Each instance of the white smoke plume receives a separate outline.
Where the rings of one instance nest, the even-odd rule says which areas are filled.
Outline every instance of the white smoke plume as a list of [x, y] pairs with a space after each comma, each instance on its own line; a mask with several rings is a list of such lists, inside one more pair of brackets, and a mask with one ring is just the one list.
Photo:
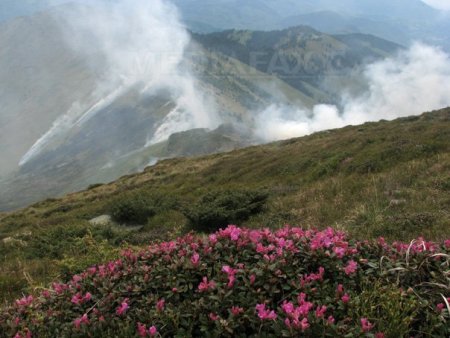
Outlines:
[[357, 97], [343, 96], [341, 112], [336, 106], [324, 105], [318, 105], [311, 110], [296, 108], [274, 104], [259, 113], [256, 119], [256, 134], [265, 141], [272, 141], [307, 135], [318, 131], [342, 127], [348, 125], [356, 125], [371, 121], [377, 121], [383, 119], [390, 120], [401, 117], [420, 114], [424, 112], [450, 106], [450, 57], [440, 49], [420, 43], [415, 43], [407, 50], [401, 52], [394, 57], [368, 65], [365, 69], [364, 76], [369, 86], [369, 90], [364, 94]]
[[89, 103], [76, 101], [72, 109], [57, 119], [50, 130], [38, 140], [22, 159], [20, 163], [22, 165], [40, 153], [50, 144], [61, 138], [73, 128], [80, 127], [87, 122], [100, 110], [131, 89], [137, 90], [143, 93], [151, 93], [161, 90], [168, 91], [178, 108], [167, 117], [158, 130], [156, 139], [150, 134], [148, 143], [160, 141], [170, 136], [169, 133], [194, 128], [203, 128], [216, 127], [218, 120], [214, 112], [214, 104], [206, 99], [196, 84], [188, 69], [181, 67], [185, 50], [190, 40], [189, 34], [181, 24], [177, 7], [164, 0], [101, 0], [90, 2], [79, 2], [74, 6], [66, 6], [55, 12], [63, 33], [76, 55], [88, 63], [92, 72], [98, 74], [98, 82]]

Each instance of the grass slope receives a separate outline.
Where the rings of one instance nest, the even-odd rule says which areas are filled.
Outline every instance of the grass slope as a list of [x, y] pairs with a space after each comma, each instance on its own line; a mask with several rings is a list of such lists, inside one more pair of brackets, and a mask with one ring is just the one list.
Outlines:
[[[439, 240], [450, 237], [450, 108], [443, 110], [389, 122], [385, 121], [318, 133], [306, 137], [197, 158], [165, 160], [139, 174], [127, 176], [107, 185], [102, 185], [58, 199], [50, 199], [13, 213], [0, 215], [0, 283], [1, 297], [10, 298], [27, 289], [41, 286], [57, 277], [61, 278], [80, 271], [94, 263], [115, 257], [125, 241], [129, 245], [142, 246], [152, 240], [170, 238], [190, 229], [186, 211], [197, 207], [200, 200], [211, 191], [250, 189], [268, 193], [267, 202], [261, 211], [240, 222], [242, 226], [255, 227], [262, 225], [277, 228], [287, 223], [298, 226], [322, 228], [328, 226], [343, 230], [360, 239], [384, 236], [389, 239], [409, 241], [418, 236]], [[114, 202], [132, 200], [148, 195], [152, 196], [148, 201], [152, 208], [147, 221], [132, 227], [120, 226], [114, 224], [91, 225], [88, 221], [94, 217], [113, 212]]]

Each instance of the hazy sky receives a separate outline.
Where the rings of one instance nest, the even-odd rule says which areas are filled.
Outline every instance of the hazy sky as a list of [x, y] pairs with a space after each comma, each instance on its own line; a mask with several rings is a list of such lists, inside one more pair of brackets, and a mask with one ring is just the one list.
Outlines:
[[435, 7], [436, 8], [446, 10], [450, 10], [450, 0], [421, 0], [431, 6]]

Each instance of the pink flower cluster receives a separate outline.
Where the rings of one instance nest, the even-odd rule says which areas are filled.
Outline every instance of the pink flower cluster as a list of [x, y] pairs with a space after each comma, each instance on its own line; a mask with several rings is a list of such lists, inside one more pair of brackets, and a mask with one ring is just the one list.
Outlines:
[[29, 295], [31, 296], [23, 297], [22, 299], [18, 300], [16, 300], [16, 304], [19, 306], [26, 307], [32, 304], [33, 300], [34, 300], [33, 296]]
[[236, 279], [235, 276], [237, 270], [232, 268], [229, 266], [223, 266], [222, 268], [222, 272], [225, 272], [228, 276], [228, 282], [227, 286], [228, 288], [232, 288], [234, 285]]
[[[306, 300], [307, 296], [305, 293], [300, 293], [297, 298], [298, 307], [291, 302], [285, 301], [281, 307], [283, 311], [287, 316], [285, 320], [285, 325], [289, 328], [300, 329], [303, 331], [307, 330], [310, 326], [308, 319], [309, 312], [314, 308], [314, 304]], [[326, 311], [326, 306], [317, 307], [316, 311], [316, 315], [319, 318], [323, 317]]]
[[71, 302], [76, 305], [80, 305], [87, 302], [91, 300], [92, 296], [90, 292], [87, 292], [84, 296], [80, 293], [79, 292], [76, 294], [71, 298]]
[[138, 323], [137, 326], [138, 335], [141, 337], [146, 337], [150, 336], [151, 337], [155, 336], [158, 332], [157, 328], [154, 326], [152, 326], [147, 329], [146, 325], [142, 324], [143, 323]]
[[116, 314], [119, 316], [121, 316], [125, 314], [129, 308], [130, 307], [128, 303], [129, 299], [125, 299], [121, 304], [116, 310]]
[[345, 274], [349, 276], [350, 275], [354, 274], [356, 272], [358, 265], [354, 260], [350, 260], [346, 266], [345, 266], [344, 270]]
[[[440, 245], [419, 239], [408, 244], [396, 242], [392, 247], [382, 238], [373, 243], [348, 241], [343, 233], [330, 228], [320, 231], [287, 227], [274, 231], [268, 229], [252, 230], [230, 226], [210, 236], [196, 236], [189, 234], [175, 241], [153, 244], [141, 252], [123, 251], [121, 259], [88, 268], [85, 272], [74, 276], [69, 283], [53, 283], [51, 290], [44, 290], [38, 300], [30, 296], [17, 300], [14, 305], [17, 313], [10, 322], [16, 323], [14, 329], [9, 336], [25, 337], [27, 324], [22, 314], [41, 307], [31, 305], [35, 302], [46, 305], [61, 304], [61, 308], [47, 308], [39, 318], [55, 316], [67, 309], [73, 309], [68, 325], [75, 331], [91, 329], [96, 325], [104, 327], [108, 321], [122, 321], [130, 324], [140, 337], [150, 337], [164, 334], [163, 318], [167, 318], [180, 304], [180, 299], [195, 302], [199, 313], [193, 313], [192, 318], [206, 319], [207, 325], [218, 327], [224, 322], [237, 323], [254, 320], [264, 327], [281, 327], [295, 335], [312, 334], [320, 324], [331, 331], [348, 328], [351, 320], [358, 334], [365, 333], [380, 338], [384, 335], [380, 332], [375, 334], [378, 321], [373, 318], [359, 318], [349, 319], [349, 312], [358, 296], [354, 291], [355, 284], [367, 274], [374, 272], [373, 265], [379, 263], [379, 258], [372, 260], [381, 252], [389, 263], [429, 254], [431, 258], [439, 259], [446, 255], [432, 254], [438, 251]], [[435, 313], [442, 314], [446, 309], [446, 304], [434, 299]], [[160, 331], [153, 325], [149, 326], [141, 323], [142, 319], [158, 325]], [[224, 304], [223, 309], [217, 309], [218, 300]], [[444, 246], [450, 249], [450, 241], [445, 241]], [[372, 256], [364, 256], [364, 252], [370, 252]], [[238, 298], [241, 293], [246, 296]], [[143, 317], [143, 309], [147, 316]]]
[[263, 320], [275, 320], [277, 319], [277, 315], [274, 310], [266, 309], [266, 304], [257, 304], [256, 307], [257, 314], [260, 319]]
[[84, 314], [83, 316], [74, 320], [74, 325], [77, 330], [79, 330], [82, 324], [87, 325], [89, 325], [90, 322], [87, 314]]
[[216, 285], [217, 284], [213, 281], [208, 281], [208, 279], [207, 277], [203, 277], [202, 282], [199, 284], [198, 288], [199, 292], [207, 292], [207, 291], [215, 289]]

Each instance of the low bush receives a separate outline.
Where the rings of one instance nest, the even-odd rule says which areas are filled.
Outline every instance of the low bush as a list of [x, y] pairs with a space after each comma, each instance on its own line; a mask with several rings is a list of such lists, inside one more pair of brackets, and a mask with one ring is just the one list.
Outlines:
[[217, 190], [219, 191], [210, 192], [203, 196], [197, 204], [185, 211], [185, 214], [188, 219], [193, 230], [205, 232], [213, 232], [225, 227], [229, 224], [237, 224], [247, 220], [251, 216], [261, 211], [268, 197], [266, 192], [258, 190]]
[[25, 296], [0, 312], [0, 337], [219, 337], [390, 337], [449, 337], [450, 331], [448, 267], [450, 263], [450, 240], [440, 244], [417, 240], [409, 244], [396, 242], [390, 245], [383, 240], [358, 242], [347, 238], [345, 234], [329, 229], [318, 231], [287, 227], [273, 232], [267, 229], [253, 230], [230, 227], [208, 236], [195, 236], [191, 234], [174, 241], [155, 244], [140, 252], [125, 250], [120, 259], [101, 265], [95, 265], [75, 276], [67, 283], [56, 283], [36, 296]]
[[140, 193], [127, 193], [116, 199], [112, 202], [109, 208], [112, 215], [115, 220], [121, 223], [130, 224], [146, 224], [148, 219], [156, 215], [157, 213], [171, 209], [176, 207], [177, 201], [169, 196], [162, 194]]

